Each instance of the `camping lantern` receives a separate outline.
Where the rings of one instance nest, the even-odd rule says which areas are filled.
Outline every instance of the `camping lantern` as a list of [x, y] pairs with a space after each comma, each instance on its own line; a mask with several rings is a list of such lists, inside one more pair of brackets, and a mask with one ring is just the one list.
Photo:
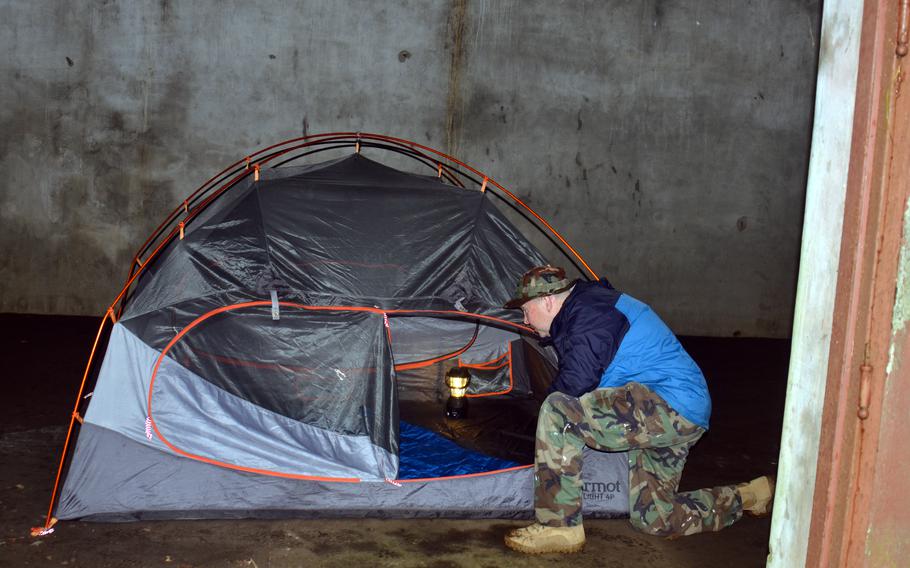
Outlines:
[[470, 373], [466, 368], [460, 367], [454, 367], [447, 372], [445, 378], [445, 382], [450, 391], [450, 395], [446, 405], [446, 417], [457, 419], [467, 417], [467, 401], [465, 396], [470, 380]]
[[450, 390], [450, 396], [454, 398], [461, 398], [465, 396], [470, 379], [470, 374], [466, 368], [460, 367], [454, 367], [447, 372], [445, 379], [446, 384]]

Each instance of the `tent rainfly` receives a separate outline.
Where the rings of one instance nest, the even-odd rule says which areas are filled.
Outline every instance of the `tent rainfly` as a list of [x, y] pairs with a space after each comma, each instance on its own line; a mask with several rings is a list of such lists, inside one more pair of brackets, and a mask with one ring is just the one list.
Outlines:
[[[521, 322], [520, 312], [502, 309], [521, 273], [547, 261], [492, 202], [495, 197], [526, 215], [534, 229], [546, 228], [593, 277], [588, 265], [545, 221], [499, 184], [467, 165], [417, 143], [380, 135], [341, 133], [306, 137], [272, 146], [236, 163], [202, 186], [171, 214], [140, 250], [126, 283], [105, 316], [80, 388], [45, 527], [60, 519], [119, 520], [139, 519], [338, 516], [527, 517], [533, 514], [533, 437], [537, 411], [553, 373], [553, 357]], [[584, 476], [587, 515], [620, 516], [628, 514], [627, 455], [588, 451]], [[470, 373], [465, 417], [448, 418], [445, 376], [455, 366]], [[398, 152], [432, 167], [431, 176], [401, 171], [362, 156], [364, 149]], [[310, 164], [310, 155], [331, 150], [334, 159]]]

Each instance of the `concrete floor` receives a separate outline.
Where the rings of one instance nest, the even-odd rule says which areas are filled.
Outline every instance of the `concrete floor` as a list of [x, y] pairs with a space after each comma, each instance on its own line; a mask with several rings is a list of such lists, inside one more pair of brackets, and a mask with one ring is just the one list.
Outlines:
[[[508, 529], [526, 523], [513, 521], [419, 520], [263, 520], [143, 522], [119, 524], [63, 522], [48, 537], [30, 538], [29, 528], [43, 523], [69, 415], [97, 322], [94, 318], [0, 315], [0, 352], [5, 365], [0, 412], [0, 566], [56, 566], [99, 567], [142, 566], [205, 567], [361, 566], [442, 567], [546, 566], [603, 567], [764, 566], [771, 519], [746, 518], [722, 532], [669, 540], [638, 534], [623, 520], [586, 520], [588, 542], [584, 551], [577, 555], [528, 557], [507, 550], [500, 541]], [[692, 451], [680, 488], [684, 489], [735, 482], [775, 471], [786, 380], [788, 342], [773, 340], [684, 338], [684, 343], [705, 372], [714, 401], [712, 429]]]

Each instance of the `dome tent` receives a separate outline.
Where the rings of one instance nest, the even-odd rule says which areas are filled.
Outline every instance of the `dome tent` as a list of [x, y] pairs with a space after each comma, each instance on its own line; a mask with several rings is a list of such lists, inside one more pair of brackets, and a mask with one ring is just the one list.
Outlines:
[[[101, 324], [110, 335], [98, 370], [90, 360], [85, 379], [97, 374], [91, 398], [85, 404], [81, 390], [74, 415], [79, 431], [58, 499], [55, 488], [49, 518], [111, 520], [150, 518], [341, 515], [523, 517], [532, 512], [533, 423], [552, 365], [516, 311], [502, 309], [521, 273], [546, 259], [492, 203], [489, 186], [515, 197], [478, 171], [418, 144], [378, 135], [332, 134], [279, 143], [232, 166], [205, 184], [168, 218], [138, 253], [128, 281]], [[589, 452], [585, 472], [588, 513], [614, 516], [626, 513], [626, 455]], [[455, 365], [470, 369], [471, 420], [445, 420], [445, 372]], [[433, 166], [435, 176], [399, 171], [361, 155], [362, 146], [393, 150]], [[427, 470], [413, 469], [412, 450], [432, 456], [450, 440], [468, 452], [465, 469], [453, 468], [451, 453]], [[316, 152], [352, 147], [357, 151], [328, 161], [295, 166]]]

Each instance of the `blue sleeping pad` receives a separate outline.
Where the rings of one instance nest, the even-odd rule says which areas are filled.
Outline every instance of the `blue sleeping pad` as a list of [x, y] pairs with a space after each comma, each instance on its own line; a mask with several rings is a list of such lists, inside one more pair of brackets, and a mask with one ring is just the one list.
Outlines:
[[436, 433], [412, 424], [401, 421], [400, 425], [399, 468], [398, 479], [415, 479], [444, 477], [485, 472], [514, 467], [523, 465], [512, 461], [493, 457], [464, 448]]

